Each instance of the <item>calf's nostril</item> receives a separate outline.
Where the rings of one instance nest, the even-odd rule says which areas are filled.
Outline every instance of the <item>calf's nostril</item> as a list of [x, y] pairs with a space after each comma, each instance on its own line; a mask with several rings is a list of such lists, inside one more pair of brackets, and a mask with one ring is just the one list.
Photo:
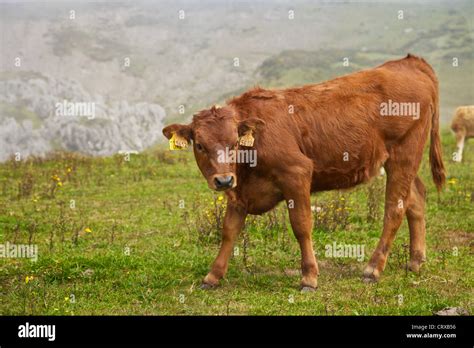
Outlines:
[[233, 177], [231, 176], [225, 176], [223, 177], [216, 177], [214, 180], [215, 183], [218, 188], [231, 186], [233, 182]]

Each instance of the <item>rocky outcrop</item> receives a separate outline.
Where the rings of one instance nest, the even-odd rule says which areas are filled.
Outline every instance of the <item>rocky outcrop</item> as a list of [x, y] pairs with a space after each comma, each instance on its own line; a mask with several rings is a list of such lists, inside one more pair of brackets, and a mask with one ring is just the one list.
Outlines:
[[[23, 156], [44, 154], [53, 150], [75, 151], [96, 156], [107, 156], [123, 151], [142, 151], [162, 138], [161, 132], [165, 111], [160, 105], [146, 102], [130, 103], [125, 100], [116, 101], [107, 99], [100, 95], [90, 95], [78, 82], [70, 80], [59, 80], [35, 73], [30, 75], [24, 74], [0, 82], [0, 104], [0, 161], [4, 161], [10, 156], [18, 152]], [[82, 113], [80, 108], [83, 104], [87, 106], [88, 113]], [[62, 107], [70, 105], [70, 109]]]

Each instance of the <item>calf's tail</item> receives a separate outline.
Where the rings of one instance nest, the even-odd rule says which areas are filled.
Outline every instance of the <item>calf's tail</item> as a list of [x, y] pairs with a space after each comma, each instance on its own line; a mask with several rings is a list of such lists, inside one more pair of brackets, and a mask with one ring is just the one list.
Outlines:
[[439, 193], [445, 183], [446, 179], [446, 174], [445, 169], [442, 158], [442, 150], [439, 131], [439, 102], [438, 91], [436, 91], [436, 98], [434, 104], [434, 111], [432, 115], [431, 125], [430, 142], [430, 150], [429, 152], [430, 164], [433, 180], [435, 184]]

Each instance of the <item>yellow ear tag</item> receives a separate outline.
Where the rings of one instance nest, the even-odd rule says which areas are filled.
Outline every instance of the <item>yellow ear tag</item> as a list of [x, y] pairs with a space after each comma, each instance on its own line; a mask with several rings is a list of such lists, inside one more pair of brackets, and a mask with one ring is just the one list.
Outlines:
[[252, 130], [248, 130], [239, 140], [239, 144], [242, 146], [251, 147], [253, 147], [254, 141], [255, 140], [253, 136], [252, 135]]
[[169, 144], [170, 150], [182, 150], [187, 148], [188, 147], [188, 143], [186, 139], [180, 136], [175, 133], [174, 132], [172, 136], [169, 140]]

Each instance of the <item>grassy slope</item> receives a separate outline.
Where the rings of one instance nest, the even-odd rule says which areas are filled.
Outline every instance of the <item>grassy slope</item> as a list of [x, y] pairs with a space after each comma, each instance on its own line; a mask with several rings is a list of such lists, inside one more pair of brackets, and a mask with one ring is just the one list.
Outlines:
[[[239, 254], [232, 258], [228, 275], [220, 288], [209, 292], [199, 290], [198, 286], [218, 250], [218, 241], [215, 235], [208, 234], [212, 226], [205, 222], [206, 215], [213, 209], [213, 193], [208, 190], [189, 152], [171, 154], [158, 150], [132, 157], [129, 163], [120, 158], [94, 159], [65, 155], [18, 164], [11, 162], [0, 165], [0, 242], [28, 243], [29, 238], [39, 245], [39, 258], [36, 263], [22, 259], [0, 259], [0, 314], [75, 314], [302, 314], [309, 315], [430, 314], [447, 306], [459, 306], [472, 311], [473, 262], [472, 249], [472, 234], [474, 227], [472, 143], [467, 145], [464, 164], [454, 164], [447, 157], [455, 149], [452, 136], [447, 131], [443, 135], [445, 157], [451, 180], [439, 201], [430, 177], [426, 157], [420, 170], [429, 191], [427, 214], [428, 261], [419, 275], [407, 273], [403, 267], [407, 257], [408, 231], [405, 222], [397, 236], [394, 249], [380, 283], [366, 285], [360, 279], [363, 267], [378, 240], [381, 229], [381, 218], [372, 224], [367, 223], [367, 186], [343, 193], [346, 200], [347, 226], [336, 223], [336, 231], [328, 232], [320, 228], [314, 230], [314, 242], [320, 265], [319, 290], [310, 294], [299, 294], [299, 250], [290, 229], [283, 205], [279, 207], [277, 218], [267, 215], [251, 221], [238, 243]], [[366, 245], [365, 260], [325, 258], [324, 245], [334, 242]], [[316, 205], [333, 204], [334, 193], [323, 193], [316, 196]], [[61, 179], [62, 184], [52, 196], [50, 189], [56, 185], [50, 177], [56, 173]], [[24, 183], [24, 197], [18, 198], [18, 182]], [[70, 199], [75, 199], [76, 209], [69, 209]], [[70, 301], [71, 293], [75, 295], [75, 304]], [[184, 208], [179, 208], [180, 200], [184, 200]], [[403, 303], [399, 304], [399, 295], [403, 295]], [[27, 284], [26, 276], [34, 276]], [[128, 246], [130, 255], [123, 252]], [[31, 173], [30, 181], [24, 173]]]

